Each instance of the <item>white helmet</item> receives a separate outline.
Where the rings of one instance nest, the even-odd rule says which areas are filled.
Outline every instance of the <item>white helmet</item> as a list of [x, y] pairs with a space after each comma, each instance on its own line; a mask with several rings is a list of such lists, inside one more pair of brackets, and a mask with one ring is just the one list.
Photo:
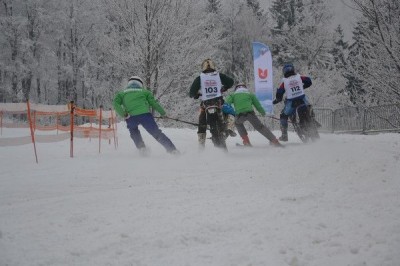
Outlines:
[[243, 82], [241, 82], [237, 84], [234, 89], [235, 91], [240, 88], [244, 88], [247, 89], [247, 87], [245, 83]]
[[144, 84], [142, 79], [138, 76], [131, 76], [128, 81], [128, 85], [135, 84], [139, 86], [139, 87], [143, 87], [143, 83]]

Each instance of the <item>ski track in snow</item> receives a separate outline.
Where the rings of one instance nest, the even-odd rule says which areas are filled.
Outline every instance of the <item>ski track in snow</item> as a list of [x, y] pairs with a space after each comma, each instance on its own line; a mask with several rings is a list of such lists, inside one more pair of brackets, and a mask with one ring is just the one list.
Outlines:
[[[284, 149], [272, 147], [257, 131], [248, 133], [254, 148], [235, 147], [240, 137], [228, 138], [228, 154], [214, 148], [209, 139], [203, 152], [198, 151], [196, 130], [164, 128], [165, 132], [183, 153], [177, 157], [169, 154], [142, 129], [142, 134], [152, 153], [146, 157], [139, 156], [124, 125], [119, 124], [118, 149], [104, 141], [98, 154], [98, 140], [75, 139], [74, 158], [69, 158], [69, 141], [37, 144], [39, 164], [35, 163], [32, 145], [0, 148], [1, 173], [0, 178], [0, 265], [184, 265], [205, 266], [252, 265], [327, 266], [348, 265], [394, 266], [400, 264], [400, 134], [356, 135], [321, 134], [321, 141], [304, 145], [292, 132]], [[3, 128], [3, 138], [23, 134], [27, 131]]]

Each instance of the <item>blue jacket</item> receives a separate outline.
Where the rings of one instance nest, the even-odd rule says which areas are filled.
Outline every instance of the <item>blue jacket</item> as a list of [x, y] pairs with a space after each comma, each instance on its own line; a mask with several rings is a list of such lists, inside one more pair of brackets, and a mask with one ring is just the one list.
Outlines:
[[225, 102], [222, 107], [222, 112], [225, 114], [230, 114], [234, 116], [236, 115], [235, 111], [231, 104]]

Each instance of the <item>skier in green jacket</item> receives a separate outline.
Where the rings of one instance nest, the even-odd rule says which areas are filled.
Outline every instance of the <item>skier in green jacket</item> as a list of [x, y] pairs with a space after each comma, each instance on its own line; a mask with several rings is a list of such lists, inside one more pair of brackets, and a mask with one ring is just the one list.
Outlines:
[[265, 116], [265, 111], [256, 97], [256, 95], [250, 92], [245, 84], [238, 84], [235, 88], [234, 93], [228, 95], [225, 101], [234, 105], [235, 111], [236, 113], [235, 124], [239, 134], [241, 137], [245, 146], [251, 146], [247, 131], [244, 126], [244, 121], [249, 121], [252, 126], [260, 133], [268, 139], [272, 145], [278, 146], [282, 146], [278, 140], [275, 136], [258, 118], [255, 114], [253, 107], [263, 116]]
[[166, 115], [165, 111], [150, 91], [143, 86], [143, 82], [141, 78], [137, 76], [132, 76], [129, 80], [126, 88], [115, 95], [113, 102], [113, 106], [117, 114], [124, 118], [127, 124], [127, 128], [129, 129], [130, 135], [136, 146], [143, 155], [148, 153], [140, 132], [137, 126], [141, 125], [170, 153], [175, 154], [179, 154], [179, 152], [171, 141], [159, 128], [155, 121], [153, 116], [150, 111], [151, 106], [162, 116]]

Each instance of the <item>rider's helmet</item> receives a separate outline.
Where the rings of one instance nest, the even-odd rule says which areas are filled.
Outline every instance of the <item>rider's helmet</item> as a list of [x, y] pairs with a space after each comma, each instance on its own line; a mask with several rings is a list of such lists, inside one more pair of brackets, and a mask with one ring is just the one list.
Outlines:
[[212, 72], [216, 70], [214, 62], [210, 59], [205, 59], [202, 63], [201, 67], [203, 72]]
[[143, 87], [143, 83], [144, 84], [142, 79], [138, 76], [131, 76], [128, 81], [128, 86], [131, 85], [135, 85], [135, 87]]
[[282, 70], [283, 74], [285, 78], [289, 77], [293, 75], [295, 75], [295, 69], [293, 65], [294, 64], [289, 63], [287, 64], [285, 64]]

